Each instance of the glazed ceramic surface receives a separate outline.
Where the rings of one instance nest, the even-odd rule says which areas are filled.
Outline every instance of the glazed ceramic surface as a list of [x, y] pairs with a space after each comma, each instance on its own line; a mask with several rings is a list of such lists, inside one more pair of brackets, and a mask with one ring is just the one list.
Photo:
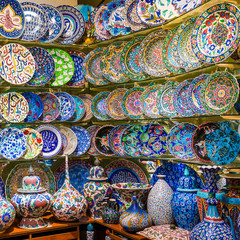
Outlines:
[[120, 215], [119, 210], [119, 206], [114, 200], [116, 199], [110, 199], [110, 200], [105, 203], [107, 204], [103, 207], [102, 214], [102, 218], [105, 223], [110, 224], [118, 224], [119, 222]]
[[60, 126], [59, 129], [60, 133], [61, 131], [63, 141], [62, 152], [63, 150], [63, 155], [71, 155], [75, 150], [77, 146], [77, 139], [76, 135], [70, 128], [62, 126]]
[[173, 4], [172, 1], [164, 0], [157, 0], [156, 3], [157, 9], [161, 11], [161, 17], [167, 20], [177, 17], [180, 15], [179, 13]]
[[76, 122], [81, 120], [84, 117], [85, 113], [86, 112], [84, 103], [81, 98], [76, 96], [72, 96], [73, 100], [74, 98], [76, 108], [75, 109], [75, 110], [72, 116], [68, 121], [72, 122]]
[[99, 155], [99, 153], [95, 147], [94, 144], [94, 138], [93, 138], [96, 132], [96, 131], [101, 127], [97, 125], [93, 125], [89, 127], [88, 126], [87, 130], [91, 139], [91, 143], [89, 148], [88, 150], [88, 154], [95, 156]]
[[4, 199], [5, 197], [5, 185], [1, 177], [0, 178], [0, 197], [1, 195]]
[[180, 0], [182, 1], [176, 0], [172, 0], [172, 4], [173, 4], [180, 14], [185, 13], [199, 6], [205, 2], [205, 0], [189, 0], [191, 1], [185, 0]]
[[82, 121], [86, 121], [92, 118], [93, 115], [91, 109], [91, 103], [93, 99], [93, 97], [91, 95], [87, 94], [83, 94], [79, 95], [79, 96], [83, 102], [84, 104], [85, 110], [85, 114], [82, 119]]

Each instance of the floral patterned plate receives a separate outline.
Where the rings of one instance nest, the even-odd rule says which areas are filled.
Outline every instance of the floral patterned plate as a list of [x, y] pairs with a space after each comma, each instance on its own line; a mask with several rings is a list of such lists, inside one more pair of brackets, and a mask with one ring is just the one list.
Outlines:
[[76, 122], [80, 120], [84, 117], [85, 113], [85, 108], [83, 100], [80, 97], [74, 96], [71, 97], [74, 99], [76, 108], [75, 109], [75, 110], [72, 117], [67, 121], [73, 122]]
[[182, 14], [188, 12], [193, 9], [199, 6], [205, 2], [207, 1], [205, 0], [180, 0], [182, 1], [176, 0], [172, 0], [172, 4], [174, 5], [176, 10], [178, 10], [179, 14]]
[[83, 118], [82, 117], [82, 121], [86, 121], [92, 118], [93, 115], [91, 109], [91, 105], [93, 98], [91, 95], [87, 94], [83, 94], [79, 95], [79, 96], [83, 102], [84, 104], [85, 110], [85, 114]]
[[101, 127], [97, 125], [93, 125], [89, 127], [88, 126], [87, 130], [91, 139], [91, 143], [88, 151], [88, 154], [95, 156], [99, 155], [99, 153], [95, 147], [94, 144], [94, 138], [93, 138], [96, 132], [96, 131]]
[[179, 16], [180, 15], [178, 11], [175, 8], [172, 2], [173, 1], [165, 0], [156, 0], [156, 3], [157, 9], [161, 11], [161, 17], [166, 20], [168, 20]]

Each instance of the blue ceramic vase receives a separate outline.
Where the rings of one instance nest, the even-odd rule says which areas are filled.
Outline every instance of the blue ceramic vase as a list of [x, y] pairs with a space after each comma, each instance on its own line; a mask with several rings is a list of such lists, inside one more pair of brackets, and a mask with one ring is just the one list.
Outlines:
[[179, 179], [179, 184], [177, 189], [174, 193], [171, 200], [171, 206], [173, 211], [173, 215], [176, 222], [178, 226], [186, 230], [191, 231], [195, 225], [199, 223], [200, 221], [196, 197], [198, 189], [195, 188], [195, 177], [189, 176], [189, 172], [187, 168], [185, 168], [184, 175], [184, 176]]

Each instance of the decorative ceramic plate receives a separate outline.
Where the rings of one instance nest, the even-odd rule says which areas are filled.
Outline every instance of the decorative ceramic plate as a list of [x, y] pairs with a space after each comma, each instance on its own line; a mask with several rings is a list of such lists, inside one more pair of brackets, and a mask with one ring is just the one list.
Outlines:
[[76, 122], [82, 119], [85, 114], [85, 108], [84, 103], [81, 98], [76, 96], [72, 96], [73, 100], [74, 98], [76, 109], [75, 107], [75, 111], [73, 115], [68, 121], [75, 122]]
[[62, 146], [63, 142], [62, 135], [58, 129], [53, 126], [49, 125], [42, 125], [36, 129], [42, 136], [43, 142], [43, 146], [41, 154], [43, 158], [48, 158], [52, 157], [56, 155], [62, 150]]
[[23, 2], [21, 4], [25, 17], [25, 25], [23, 33], [21, 37], [22, 40], [29, 41], [34, 41], [39, 39], [43, 37], [46, 33], [48, 29], [48, 18], [43, 7], [42, 6], [32, 2]]
[[56, 190], [56, 186], [53, 173], [51, 171], [44, 163], [36, 163], [32, 162], [30, 163], [21, 163], [14, 166], [14, 167], [8, 175], [8, 176], [5, 182], [6, 184], [6, 196], [7, 200], [11, 201], [12, 196], [16, 193], [17, 193], [17, 189], [21, 188], [22, 186], [22, 180], [24, 176], [28, 176], [29, 167], [32, 166], [34, 171], [35, 175], [40, 177], [41, 181], [41, 187], [46, 188], [49, 193], [53, 195], [54, 194]]
[[32, 86], [41, 86], [45, 84], [51, 80], [54, 75], [55, 69], [55, 64], [53, 59], [51, 55], [45, 49], [37, 47], [30, 47], [29, 50], [33, 56], [35, 61], [35, 72], [33, 76], [30, 81], [29, 81], [26, 83]]
[[109, 138], [108, 139], [109, 141], [109, 145], [111, 149], [116, 155], [123, 156], [127, 156], [122, 147], [121, 142], [121, 136], [126, 127], [130, 126], [128, 125], [124, 124], [126, 125], [120, 125], [113, 128], [109, 134]]
[[35, 61], [32, 55], [28, 49], [21, 45], [16, 43], [10, 43], [12, 44], [7, 44], [0, 48], [0, 74], [3, 79], [8, 82], [12, 84], [20, 85], [25, 83], [29, 81], [32, 77], [34, 75], [35, 69]]
[[143, 39], [140, 45], [139, 54], [139, 62], [144, 72], [148, 73], [149, 75], [158, 77], [163, 76], [169, 75], [170, 73], [166, 67], [163, 61], [162, 54], [163, 48], [163, 44], [165, 40], [167, 34], [167, 30], [160, 30], [151, 33]]
[[43, 140], [41, 134], [37, 131], [31, 128], [25, 128], [21, 129], [26, 138], [27, 142], [27, 148], [25, 153], [23, 157], [25, 159], [32, 159], [39, 155], [41, 153], [43, 146]]
[[195, 131], [192, 138], [192, 147], [193, 151], [197, 157], [199, 159], [204, 162], [211, 162], [207, 154], [206, 146], [205, 145], [206, 141], [205, 140], [207, 135], [213, 131], [220, 128], [216, 122], [207, 122], [198, 126]]
[[100, 64], [101, 70], [102, 68], [103, 75], [105, 78], [112, 82], [119, 83], [126, 82], [129, 80], [127, 76], [123, 73], [122, 68], [120, 63], [120, 59], [121, 53], [123, 49], [126, 44], [126, 42], [115, 42], [111, 44], [104, 50], [102, 58]]
[[150, 184], [154, 186], [158, 179], [157, 175], [166, 175], [166, 177], [164, 179], [174, 191], [178, 188], [179, 183], [179, 179], [184, 175], [184, 171], [186, 167], [189, 171], [189, 175], [195, 177], [196, 189], [202, 189], [204, 185], [200, 177], [194, 169], [185, 164], [181, 163], [177, 163], [167, 162], [157, 168], [151, 179]]
[[55, 95], [60, 101], [60, 106], [61, 104], [60, 111], [60, 115], [58, 116], [56, 120], [61, 121], [66, 121], [72, 117], [75, 111], [76, 107], [75, 101], [73, 97], [69, 94], [65, 92], [57, 92], [59, 93], [55, 93]]
[[180, 14], [188, 12], [193, 9], [196, 8], [205, 2], [207, 1], [205, 0], [180, 0], [182, 1], [176, 0], [172, 0], [172, 2], [173, 6], [174, 4], [176, 11], [177, 9]]
[[43, 112], [39, 119], [40, 121], [45, 122], [45, 123], [54, 121], [59, 115], [60, 113], [60, 109], [61, 105], [60, 101], [54, 94], [50, 93], [41, 93], [38, 95], [41, 99], [43, 104]]
[[75, 42], [80, 39], [83, 35], [85, 31], [85, 23], [84, 18], [79, 10], [71, 6], [67, 5], [62, 5], [57, 7], [57, 10], [60, 11], [63, 16], [64, 20], [64, 28], [62, 34], [58, 39], [57, 41], [62, 44], [71, 44]]
[[115, 160], [117, 161], [113, 161], [110, 163], [104, 168], [109, 180], [110, 184], [121, 183], [139, 183], [148, 184], [148, 180], [146, 175], [142, 169], [135, 163], [133, 161], [121, 160]]
[[182, 82], [176, 87], [174, 95], [173, 104], [175, 109], [178, 113], [180, 115], [186, 117], [191, 116], [195, 114], [194, 110], [192, 97], [191, 93], [191, 89], [190, 87], [192, 80], [190, 79], [191, 80], [186, 80]]
[[87, 94], [83, 94], [79, 95], [79, 96], [83, 102], [85, 107], [85, 114], [83, 118], [82, 117], [82, 121], [86, 121], [92, 118], [93, 115], [91, 109], [91, 105], [93, 98], [91, 95]]
[[91, 109], [93, 114], [97, 119], [102, 120], [109, 120], [110, 118], [107, 113], [106, 108], [106, 101], [109, 94], [109, 92], [99, 92], [93, 99], [91, 105]]
[[5, 127], [0, 133], [0, 154], [5, 158], [9, 160], [15, 160], [23, 156], [26, 151], [27, 147], [27, 141], [22, 131], [16, 128], [10, 127]]
[[204, 107], [206, 111], [211, 113], [214, 114], [222, 114], [226, 112], [233, 107], [235, 103], [238, 99], [239, 93], [239, 87], [237, 79], [231, 74], [227, 72], [218, 72], [213, 74], [212, 74], [203, 84], [201, 93], [204, 99]]
[[[74, 159], [73, 159], [68, 163], [69, 175], [70, 181], [74, 188], [76, 188], [82, 195], [83, 193], [83, 188], [84, 184], [88, 181], [87, 177], [90, 177], [89, 172], [92, 166], [91, 164], [84, 160]], [[65, 162], [63, 161], [59, 162], [61, 163], [54, 173], [54, 175], [56, 183], [57, 190], [60, 189], [63, 184], [65, 180]]]
[[142, 156], [140, 149], [140, 147], [142, 143], [140, 139], [138, 137], [142, 130], [142, 126], [139, 124], [134, 124], [136, 125], [131, 125], [123, 130], [121, 137], [121, 141], [120, 144], [122, 145], [124, 152], [130, 156], [134, 157], [138, 157]]
[[89, 5], [86, 5], [80, 4], [74, 7], [76, 8], [80, 11], [83, 16], [86, 23], [90, 20], [91, 22], [91, 19], [89, 19], [88, 14], [88, 10], [91, 17], [92, 12], [96, 9], [95, 8]]
[[103, 55], [103, 50], [104, 52], [105, 48], [98, 48], [93, 50], [86, 56], [86, 57], [83, 63], [83, 67], [82, 68], [84, 76], [85, 76], [86, 80], [93, 84], [98, 85], [104, 85], [108, 83], [109, 82], [108, 80], [104, 78], [103, 73], [100, 67], [100, 62]]
[[74, 67], [74, 63], [70, 55], [66, 52], [60, 49], [47, 49], [47, 50], [53, 58], [55, 63], [55, 74], [54, 79], [51, 83], [51, 86], [61, 86], [65, 84], [71, 80], [74, 74], [75, 69]]
[[64, 19], [60, 11], [59, 11], [54, 7], [52, 5], [46, 4], [41, 4], [41, 5], [45, 11], [46, 16], [47, 14], [48, 22], [48, 29], [45, 35], [40, 39], [38, 39], [42, 42], [52, 42], [58, 39], [58, 37], [62, 34], [64, 27]]
[[120, 63], [123, 71], [128, 77], [134, 80], [138, 80], [140, 81], [149, 78], [149, 75], [144, 72], [140, 65], [139, 50], [140, 52], [140, 45], [144, 37], [137, 37], [132, 39], [125, 45], [125, 46], [122, 51], [120, 59]]
[[87, 130], [79, 126], [74, 126], [70, 129], [73, 130], [76, 135], [77, 139], [77, 146], [74, 152], [72, 153], [75, 155], [81, 155], [85, 153], [86, 153], [90, 146], [91, 140], [90, 136], [89, 135]]
[[121, 120], [121, 119], [125, 119], [126, 117], [123, 110], [122, 104], [123, 98], [125, 94], [127, 91], [127, 89], [123, 88], [118, 88], [110, 93], [106, 101], [106, 109], [107, 113], [111, 118]]
[[114, 127], [115, 126], [106, 125], [101, 127], [95, 132], [95, 134], [93, 138], [93, 142], [95, 147], [100, 154], [107, 156], [113, 156], [115, 155], [112, 151], [109, 145], [109, 134]]
[[74, 74], [72, 78], [67, 84], [68, 86], [75, 87], [79, 87], [84, 85], [86, 81], [83, 74], [82, 68], [83, 62], [86, 56], [83, 52], [78, 51], [74, 50], [70, 51], [68, 51], [74, 63], [74, 67], [75, 69]]
[[136, 118], [134, 119], [143, 118], [143, 105], [141, 100], [142, 94], [144, 90], [142, 87], [134, 87], [136, 88], [129, 89], [125, 94], [122, 101], [122, 107], [125, 114], [131, 118]]
[[165, 87], [160, 90], [157, 97], [157, 106], [160, 114], [167, 117], [175, 117], [179, 114], [178, 113], [175, 108], [173, 103], [174, 99], [175, 91], [178, 85], [178, 83], [176, 82], [168, 82], [165, 86]]
[[77, 137], [75, 133], [70, 128], [62, 126], [60, 126], [59, 129], [62, 135], [63, 143], [62, 147], [63, 155], [71, 155], [75, 150], [77, 146]]
[[209, 63], [216, 63], [224, 60], [230, 56], [235, 50], [239, 44], [240, 38], [239, 23], [240, 13], [239, 9], [235, 6], [227, 3], [219, 4], [213, 6], [200, 15], [195, 24], [192, 33], [191, 38], [192, 50], [199, 60]]
[[27, 116], [29, 111], [29, 106], [27, 101], [21, 94], [14, 92], [10, 92], [2, 95], [2, 96], [0, 99], [0, 110], [2, 115], [5, 120], [9, 122], [16, 123], [23, 121]]
[[170, 131], [167, 138], [167, 145], [168, 149], [174, 157], [179, 158], [177, 159], [187, 160], [195, 158], [195, 155], [191, 146], [192, 146], [192, 137], [196, 128], [196, 126], [192, 124], [188, 123], [182, 123], [174, 126]]
[[144, 23], [151, 26], [161, 25], [161, 24], [165, 23], [165, 21], [162, 17], [161, 14], [161, 10], [157, 8], [156, 1], [140, 0], [139, 0], [137, 4], [137, 11], [138, 15], [143, 23]]
[[168, 135], [163, 126], [161, 126], [158, 124], [150, 124], [142, 126], [142, 131], [140, 132], [138, 137], [141, 141], [142, 142], [139, 147], [140, 147], [141, 154], [147, 157], [158, 157], [165, 153], [167, 150], [167, 146], [166, 142], [167, 136]]
[[91, 139], [91, 143], [88, 151], [88, 154], [95, 156], [99, 155], [99, 153], [95, 147], [94, 144], [93, 140], [95, 139], [93, 138], [96, 132], [100, 127], [101, 126], [93, 125], [89, 127], [88, 126], [87, 130]]
[[0, 20], [1, 18], [0, 25], [0, 33], [3, 37], [12, 39], [19, 38], [22, 34], [24, 30], [25, 26], [25, 18], [24, 13], [20, 4], [17, 0], [5, 0], [0, 2]]
[[151, 118], [157, 118], [161, 117], [159, 110], [157, 106], [157, 99], [159, 91], [160, 91], [165, 87], [162, 85], [154, 85], [156, 86], [151, 86], [146, 88], [143, 93], [141, 97], [143, 105], [143, 110], [145, 115]]
[[4, 199], [5, 197], [5, 186], [3, 181], [1, 177], [0, 178], [0, 194]]
[[173, 1], [165, 0], [156, 0], [156, 3], [157, 9], [161, 11], [161, 17], [166, 20], [168, 20], [179, 16], [180, 15], [178, 11], [175, 8], [172, 2]]
[[42, 115], [43, 111], [43, 103], [41, 99], [37, 94], [29, 92], [25, 92], [21, 95], [27, 100], [29, 108], [28, 114], [26, 118], [23, 120], [26, 122], [33, 122], [35, 121]]

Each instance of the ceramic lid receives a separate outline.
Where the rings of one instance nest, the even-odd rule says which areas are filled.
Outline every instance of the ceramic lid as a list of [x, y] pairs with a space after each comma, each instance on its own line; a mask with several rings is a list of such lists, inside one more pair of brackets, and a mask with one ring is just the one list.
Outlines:
[[90, 180], [97, 180], [101, 181], [109, 179], [106, 177], [104, 169], [100, 166], [99, 167], [100, 162], [97, 158], [94, 163], [95, 163], [96, 166], [95, 166], [90, 169], [90, 177], [87, 178]]

